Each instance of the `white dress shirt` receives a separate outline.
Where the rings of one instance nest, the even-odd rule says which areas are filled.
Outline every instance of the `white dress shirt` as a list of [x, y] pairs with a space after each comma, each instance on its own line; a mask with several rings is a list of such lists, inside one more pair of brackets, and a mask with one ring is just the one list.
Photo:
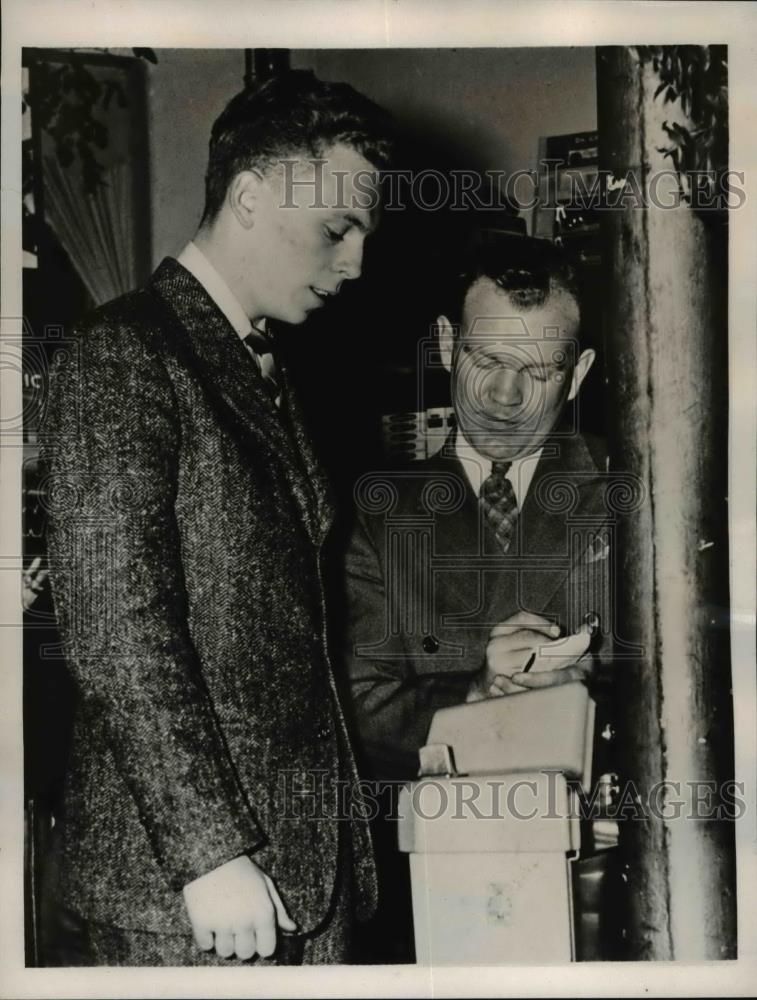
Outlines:
[[[455, 452], [462, 465], [467, 477], [476, 496], [480, 495], [481, 486], [491, 473], [492, 461], [478, 453], [467, 441], [459, 430], [455, 439]], [[506, 476], [513, 486], [519, 512], [521, 511], [543, 448], [539, 448], [535, 453], [513, 460]]]
[[[177, 258], [178, 262], [189, 271], [202, 286], [229, 322], [242, 341], [253, 331], [253, 326], [241, 304], [224, 279], [206, 256], [192, 240], [184, 248]], [[257, 353], [249, 343], [245, 343], [246, 348], [256, 363], [263, 376], [275, 379], [275, 362], [271, 353]], [[256, 326], [255, 330], [265, 336], [265, 319]], [[274, 401], [280, 406], [281, 398], [279, 394]]]

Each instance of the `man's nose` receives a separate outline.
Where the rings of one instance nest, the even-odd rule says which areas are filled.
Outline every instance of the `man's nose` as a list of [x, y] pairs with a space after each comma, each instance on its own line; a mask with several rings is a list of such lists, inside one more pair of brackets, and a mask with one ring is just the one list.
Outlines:
[[496, 405], [504, 407], [520, 406], [523, 399], [521, 380], [518, 372], [508, 368], [503, 368], [490, 376], [486, 388], [489, 399]]
[[351, 240], [344, 240], [341, 246], [341, 251], [334, 268], [347, 279], [355, 279], [359, 277], [362, 271], [363, 247], [364, 242], [362, 237]]

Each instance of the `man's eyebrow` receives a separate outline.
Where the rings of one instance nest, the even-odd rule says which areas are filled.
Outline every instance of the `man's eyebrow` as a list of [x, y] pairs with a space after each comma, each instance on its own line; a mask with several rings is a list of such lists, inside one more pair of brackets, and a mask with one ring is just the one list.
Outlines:
[[368, 223], [353, 213], [351, 212], [346, 212], [343, 217], [364, 234], [369, 235], [374, 232], [376, 227], [375, 224]]
[[[569, 360], [565, 352], [561, 351], [562, 357], [556, 360], [554, 356], [541, 359], [511, 358], [512, 363], [519, 364], [523, 368], [542, 368], [553, 367], [559, 369], [567, 367]], [[463, 341], [460, 349], [469, 354], [473, 352], [483, 355], [490, 360], [496, 360], [502, 355], [494, 343], [490, 344], [484, 343], [477, 345], [469, 341]]]

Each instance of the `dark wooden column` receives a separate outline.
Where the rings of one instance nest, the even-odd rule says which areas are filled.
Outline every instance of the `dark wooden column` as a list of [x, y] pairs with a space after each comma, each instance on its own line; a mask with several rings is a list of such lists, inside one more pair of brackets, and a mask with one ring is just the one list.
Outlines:
[[286, 71], [290, 68], [289, 49], [257, 49], [245, 49], [245, 61], [244, 84], [245, 88], [252, 86], [256, 82], [261, 82]]
[[[633, 207], [629, 198], [625, 208], [604, 212], [607, 277], [605, 316], [611, 458], [612, 468], [639, 476], [647, 500], [623, 521], [619, 545], [618, 634], [643, 650], [638, 658], [618, 661], [619, 740], [624, 780], [634, 782], [647, 818], [620, 823], [627, 893], [626, 937], [630, 959], [702, 960], [735, 956], [735, 887], [733, 823], [696, 818], [720, 800], [707, 789], [732, 777], [733, 763], [728, 617], [727, 446], [727, 236], [723, 222], [705, 218], [685, 204], [675, 208]], [[658, 149], [669, 144], [662, 121], [687, 122], [679, 105], [654, 97], [660, 82], [650, 62], [642, 63], [633, 48], [598, 49], [600, 163], [620, 179], [632, 170], [640, 190], [646, 192], [656, 172], [671, 171], [671, 163]], [[672, 200], [677, 186], [671, 176], [657, 188], [662, 198]], [[671, 815], [654, 815], [649, 807], [661, 782], [673, 783], [659, 791], [656, 802]]]

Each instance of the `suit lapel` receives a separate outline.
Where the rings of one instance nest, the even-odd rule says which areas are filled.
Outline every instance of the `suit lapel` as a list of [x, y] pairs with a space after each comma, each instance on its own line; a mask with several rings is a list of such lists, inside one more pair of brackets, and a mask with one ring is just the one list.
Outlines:
[[310, 491], [314, 517], [323, 540], [331, 527], [334, 516], [334, 506], [330, 485], [313, 449], [296, 393], [293, 389], [287, 366], [277, 354], [278, 379], [282, 389], [282, 406], [285, 407], [289, 425]]
[[[435, 556], [457, 556], [461, 570], [439, 573], [435, 591], [439, 610], [449, 626], [490, 626], [507, 618], [520, 608], [537, 613], [543, 612], [559, 588], [566, 583], [571, 566], [581, 553], [571, 552], [570, 523], [589, 517], [595, 525], [604, 515], [599, 471], [582, 437], [552, 438], [546, 443], [527, 494], [508, 553], [501, 555], [482, 517], [477, 499], [454, 449], [454, 436], [449, 439], [442, 452], [428, 463], [429, 474], [439, 471], [456, 474], [463, 483], [466, 495], [462, 507], [454, 513], [435, 516]], [[560, 501], [570, 498], [567, 506]]]
[[486, 567], [490, 560], [486, 555], [483, 522], [478, 501], [463, 467], [454, 450], [454, 435], [451, 435], [442, 450], [426, 464], [430, 481], [435, 474], [454, 477], [460, 484], [463, 493], [461, 505], [447, 513], [435, 513], [434, 518], [434, 556], [436, 561], [449, 560], [449, 566], [435, 572], [434, 591], [437, 618], [441, 617], [441, 624], [450, 628], [467, 628], [486, 625], [493, 592], [501, 590], [501, 567]]
[[478, 503], [467, 476], [461, 463], [449, 445], [445, 445], [443, 449], [426, 463], [423, 476], [431, 482], [436, 474], [442, 482], [452, 476], [462, 492], [460, 505], [454, 504], [449, 512], [441, 511], [434, 513], [435, 536], [434, 553], [438, 555], [447, 555], [451, 556], [463, 554], [477, 556], [480, 550], [478, 523]]
[[[166, 335], [167, 344], [196, 375], [219, 413], [242, 441], [259, 451], [261, 447], [275, 455], [281, 464], [306, 526], [317, 545], [324, 537], [325, 499], [319, 504], [310, 482], [316, 463], [309, 451], [307, 459], [297, 449], [302, 447], [305, 436], [299, 416], [292, 420], [292, 434], [271, 397], [262, 377], [234, 329], [198, 281], [174, 259], [166, 258], [153, 275], [150, 287], [164, 307], [169, 325]], [[292, 388], [285, 379], [281, 384], [292, 408]]]
[[594, 526], [605, 517], [601, 475], [582, 437], [576, 436], [554, 437], [546, 442], [521, 513], [520, 550], [524, 558], [520, 603], [526, 610], [541, 613], [560, 586], [564, 584], [572, 567], [583, 554], [574, 550], [570, 526], [591, 522]]

